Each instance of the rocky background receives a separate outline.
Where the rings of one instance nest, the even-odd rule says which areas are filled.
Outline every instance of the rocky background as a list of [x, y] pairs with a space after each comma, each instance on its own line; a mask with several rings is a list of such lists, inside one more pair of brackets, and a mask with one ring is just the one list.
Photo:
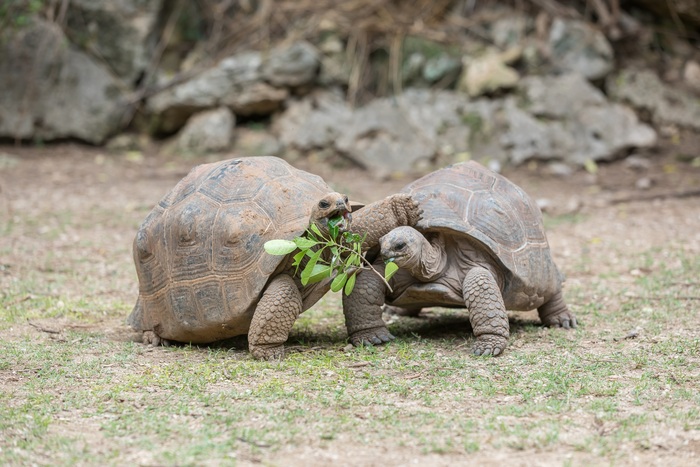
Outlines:
[[471, 157], [494, 168], [535, 162], [553, 173], [566, 174], [580, 166], [594, 171], [597, 163], [629, 156], [630, 164], [642, 165], [655, 151], [672, 149], [679, 157], [700, 165], [696, 144], [700, 130], [700, 0], [432, 0], [239, 0], [4, 0], [0, 6], [0, 141], [31, 144], [71, 140], [123, 150], [153, 148], [184, 156], [233, 151], [249, 155], [266, 154], [359, 165], [378, 178], [423, 171]]

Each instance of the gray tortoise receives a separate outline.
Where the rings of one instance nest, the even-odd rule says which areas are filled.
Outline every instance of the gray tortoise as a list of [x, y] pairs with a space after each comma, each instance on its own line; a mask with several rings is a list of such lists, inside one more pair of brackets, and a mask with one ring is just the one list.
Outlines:
[[411, 195], [423, 208], [423, 217], [416, 227], [398, 227], [380, 239], [381, 257], [386, 261], [393, 261], [401, 268], [391, 280], [392, 293], [373, 274], [358, 274], [355, 290], [344, 302], [344, 310], [350, 321], [376, 321], [383, 303], [402, 309], [404, 314], [417, 314], [422, 307], [467, 307], [476, 340], [472, 350], [475, 355], [498, 355], [507, 347], [510, 327], [506, 310], [527, 311], [536, 308], [543, 325], [567, 328], [576, 327], [576, 319], [566, 306], [561, 291], [563, 278], [552, 259], [539, 208], [523, 190], [502, 176], [471, 161], [450, 166], [427, 175], [404, 187], [402, 192]]
[[[284, 343], [298, 315], [310, 307], [329, 290], [331, 279], [304, 287], [294, 273], [291, 256], [272, 256], [263, 251], [264, 242], [274, 239], [292, 239], [303, 234], [312, 221], [326, 232], [328, 220], [341, 214], [345, 220], [345, 229], [352, 225], [357, 232], [367, 232], [367, 246], [376, 246], [380, 237], [399, 225], [414, 225], [421, 215], [418, 206], [408, 195], [395, 195], [367, 206], [353, 216], [347, 196], [332, 191], [321, 178], [293, 167], [281, 159], [272, 156], [235, 159], [197, 166], [158, 203], [140, 226], [133, 245], [134, 259], [139, 281], [139, 297], [127, 321], [135, 330], [143, 332], [143, 342], [156, 345], [173, 341], [188, 343], [208, 343], [248, 333], [249, 349], [255, 358], [269, 359], [282, 357]], [[356, 329], [353, 337], [357, 341], [386, 341], [391, 337], [385, 329]]]

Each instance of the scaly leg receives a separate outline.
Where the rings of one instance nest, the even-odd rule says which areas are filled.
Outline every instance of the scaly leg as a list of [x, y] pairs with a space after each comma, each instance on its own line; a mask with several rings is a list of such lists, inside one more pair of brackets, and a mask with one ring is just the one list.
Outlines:
[[[352, 293], [348, 296], [343, 296], [343, 308], [348, 335], [353, 346], [368, 345], [379, 345], [390, 341], [395, 338], [388, 330], [382, 318], [382, 307], [385, 296], [385, 286], [381, 279], [370, 271], [359, 271], [357, 275], [355, 286]], [[376, 268], [383, 274], [383, 265], [375, 264]]]
[[284, 344], [287, 340], [289, 333], [302, 310], [302, 297], [291, 276], [282, 274], [274, 278], [266, 288], [255, 310], [248, 334], [249, 349], [254, 358], [267, 360], [280, 359], [284, 356]]
[[577, 327], [577, 322], [575, 317], [570, 311], [564, 301], [561, 291], [558, 291], [550, 300], [538, 308], [538, 313], [543, 325], [551, 327], [561, 327], [567, 329]]
[[507, 347], [509, 335], [509, 327], [508, 318], [501, 293], [496, 281], [492, 274], [484, 268], [475, 267], [468, 272], [463, 283], [463, 293], [471, 324], [477, 340], [472, 349], [474, 355], [499, 355]]

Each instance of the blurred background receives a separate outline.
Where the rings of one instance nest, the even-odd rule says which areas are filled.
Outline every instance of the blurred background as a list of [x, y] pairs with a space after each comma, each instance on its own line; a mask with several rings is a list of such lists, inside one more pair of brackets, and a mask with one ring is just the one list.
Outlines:
[[362, 167], [379, 179], [415, 174], [461, 160], [476, 159], [496, 170], [528, 163], [552, 174], [567, 175], [581, 167], [593, 173], [600, 162], [630, 158], [630, 165], [644, 168], [656, 153], [672, 154], [675, 162], [700, 167], [697, 148], [700, 125], [700, 0], [435, 0], [238, 0], [3, 0], [0, 13], [0, 142], [22, 145], [41, 145], [68, 141], [139, 153], [162, 152], [188, 157], [233, 152], [245, 155], [280, 155], [291, 161], [326, 162], [336, 167]]

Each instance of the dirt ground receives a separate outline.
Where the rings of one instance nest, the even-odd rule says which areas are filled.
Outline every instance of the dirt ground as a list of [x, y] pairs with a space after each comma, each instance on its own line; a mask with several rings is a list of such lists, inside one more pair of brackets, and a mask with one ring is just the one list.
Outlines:
[[[131, 257], [131, 243], [138, 225], [153, 206], [194, 165], [205, 160], [183, 160], [139, 153], [111, 154], [104, 150], [67, 144], [42, 148], [0, 147], [0, 290], [4, 293], [20, 280], [33, 284], [33, 294], [58, 295], [76, 300], [86, 300], [99, 310], [113, 303], [123, 303], [123, 309], [81, 322], [79, 317], [41, 320], [0, 328], [0, 340], [11, 340], [30, 334], [44, 340], [47, 329], [65, 326], [89, 327], [117, 339], [134, 338], [123, 322], [137, 296], [137, 283]], [[526, 190], [539, 202], [547, 216], [548, 235], [556, 263], [567, 275], [566, 290], [595, 290], [591, 284], [604, 276], [612, 278], [605, 285], [616, 292], [611, 296], [594, 294], [588, 298], [601, 304], [601, 309], [618, 307], [625, 296], [620, 290], [628, 290], [629, 297], [635, 297], [634, 281], [662, 263], [672, 268], [678, 256], [667, 256], [665, 252], [678, 251], [689, 257], [700, 256], [700, 159], [677, 156], [673, 151], [598, 165], [596, 173], [579, 170], [568, 176], [552, 175], [542, 163], [507, 170], [503, 173]], [[412, 179], [408, 176], [378, 182], [359, 169], [298, 161], [295, 165], [321, 175], [332, 187], [366, 203], [394, 192]], [[663, 461], [665, 455], [649, 451], [638, 453], [641, 463]], [[303, 463], [309, 448], [299, 447], [294, 451], [279, 453]], [[399, 451], [387, 446], [388, 465], [399, 465], [403, 459]], [[551, 449], [533, 464], [563, 463]], [[483, 450], [476, 458], [496, 464], [502, 454]], [[700, 437], [696, 431], [690, 448], [696, 459], [700, 454]], [[585, 307], [586, 303], [580, 298], [570, 301], [575, 312]], [[690, 310], [697, 315], [700, 301], [690, 296]], [[83, 430], [89, 433], [92, 421], [85, 418]], [[683, 457], [671, 457], [671, 464], [680, 465]], [[678, 331], [700, 335], [698, 328]], [[4, 378], [2, 386], [13, 384]], [[646, 263], [642, 256], [653, 255]]]

